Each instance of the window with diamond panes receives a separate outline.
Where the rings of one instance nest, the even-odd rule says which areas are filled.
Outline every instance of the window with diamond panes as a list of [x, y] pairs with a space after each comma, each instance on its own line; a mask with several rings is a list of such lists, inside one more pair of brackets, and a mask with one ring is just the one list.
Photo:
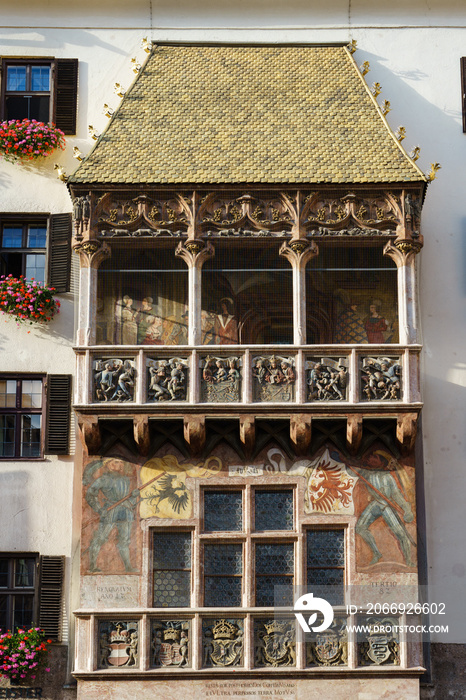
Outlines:
[[242, 491], [233, 492], [211, 491], [204, 491], [204, 529], [206, 532], [221, 531], [242, 531]]
[[153, 607], [189, 607], [191, 602], [191, 532], [162, 532], [156, 531], [153, 535]]
[[255, 531], [276, 530], [293, 530], [293, 490], [276, 491], [266, 490], [255, 490]]
[[294, 563], [294, 543], [256, 543], [255, 548], [256, 603], [257, 607], [267, 607], [292, 605], [293, 601]]
[[242, 573], [243, 569], [242, 556], [242, 543], [224, 543], [222, 544], [205, 544], [204, 549], [204, 606], [209, 607], [234, 607], [241, 606], [242, 590]]
[[324, 598], [333, 605], [344, 605], [345, 553], [345, 531], [341, 528], [331, 530], [307, 530], [307, 588], [316, 595]]

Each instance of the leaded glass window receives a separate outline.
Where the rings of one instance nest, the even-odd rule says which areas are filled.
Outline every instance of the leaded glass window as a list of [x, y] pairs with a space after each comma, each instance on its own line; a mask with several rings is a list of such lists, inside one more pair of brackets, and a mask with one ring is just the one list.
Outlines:
[[345, 538], [345, 531], [341, 529], [334, 529], [330, 530], [308, 530], [307, 535], [307, 586], [315, 595], [323, 597], [332, 604], [339, 605], [344, 604]]
[[255, 528], [257, 531], [274, 530], [293, 530], [293, 490], [283, 490], [279, 491], [271, 490], [255, 490]]
[[204, 605], [208, 607], [232, 607], [241, 605], [242, 583], [242, 573], [243, 569], [242, 558], [242, 544], [228, 544], [205, 544], [204, 549], [204, 568], [205, 578]]
[[155, 531], [153, 537], [153, 568], [154, 572], [153, 583], [153, 607], [189, 607], [191, 602], [191, 532], [165, 532]]
[[256, 597], [256, 605], [270, 607], [277, 605], [292, 605], [292, 592], [294, 569], [294, 543], [257, 543], [255, 549]]
[[204, 527], [205, 531], [242, 531], [242, 491], [223, 492], [221, 491], [206, 491], [204, 494]]
[[44, 404], [43, 389], [43, 380], [39, 378], [6, 378], [0, 378], [0, 458], [39, 458], [42, 454], [42, 412]]

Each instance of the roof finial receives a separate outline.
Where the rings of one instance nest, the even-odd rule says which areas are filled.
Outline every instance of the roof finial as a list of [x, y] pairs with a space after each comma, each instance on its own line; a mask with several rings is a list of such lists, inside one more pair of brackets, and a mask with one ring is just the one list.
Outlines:
[[436, 162], [437, 163], [431, 163], [431, 168], [427, 176], [428, 183], [436, 179], [436, 173], [441, 169], [441, 165], [440, 164]]
[[126, 90], [123, 88], [121, 84], [117, 82], [117, 83], [114, 84], [114, 91], [121, 99], [126, 94]]
[[89, 125], [88, 128], [89, 133], [93, 140], [98, 140], [98, 139], [100, 135], [97, 131], [93, 125]]
[[414, 146], [410, 153], [409, 152], [409, 156], [413, 161], [417, 161], [420, 155], [420, 150], [422, 149], [418, 146]]
[[74, 146], [73, 151], [73, 157], [77, 159], [79, 162], [83, 161], [82, 153], [81, 152], [77, 146]]
[[64, 169], [61, 165], [60, 165], [56, 163], [54, 164], [54, 168], [57, 172], [57, 178], [63, 182], [67, 182], [68, 178]]
[[365, 76], [370, 70], [370, 65], [369, 61], [364, 61], [360, 68], [362, 75]]
[[391, 104], [389, 100], [385, 99], [382, 105], [382, 113], [384, 117], [391, 111]]
[[354, 54], [357, 49], [357, 41], [354, 39], [352, 39], [349, 44], [348, 47], [349, 52], [352, 54]]
[[139, 73], [141, 69], [141, 65], [137, 60], [137, 58], [133, 57], [135, 58], [131, 58], [131, 62], [133, 65], [132, 69], [135, 74], [137, 74]]
[[151, 44], [148, 40], [147, 37], [144, 37], [141, 42], [141, 46], [146, 53], [150, 53], [151, 51]]
[[395, 135], [398, 141], [401, 142], [406, 136], [406, 128], [400, 125], [395, 133]]
[[106, 103], [104, 103], [103, 107], [103, 111], [106, 117], [111, 118], [114, 113], [114, 110]]
[[382, 89], [380, 83], [376, 82], [374, 82], [372, 86], [372, 93], [376, 99], [379, 94], [380, 94]]

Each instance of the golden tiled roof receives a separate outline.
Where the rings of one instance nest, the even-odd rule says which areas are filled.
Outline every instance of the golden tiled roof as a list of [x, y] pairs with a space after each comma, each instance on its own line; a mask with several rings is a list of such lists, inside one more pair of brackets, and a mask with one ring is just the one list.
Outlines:
[[327, 183], [414, 182], [425, 181], [425, 177], [400, 146], [388, 127], [348, 50], [342, 46], [270, 46], [158, 45], [154, 50], [93, 150], [69, 180], [73, 183]]

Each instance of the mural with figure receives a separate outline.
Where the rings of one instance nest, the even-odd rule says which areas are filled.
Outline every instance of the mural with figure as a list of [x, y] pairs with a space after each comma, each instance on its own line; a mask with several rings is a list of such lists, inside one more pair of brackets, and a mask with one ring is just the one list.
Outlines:
[[416, 566], [416, 528], [414, 472], [410, 458], [396, 459], [382, 444], [377, 443], [360, 458], [347, 456], [330, 443], [325, 444], [311, 457], [292, 457], [273, 441], [263, 448], [254, 459], [240, 460], [232, 446], [224, 441], [218, 443], [208, 457], [193, 459], [184, 456], [168, 442], [151, 458], [128, 456], [128, 460], [117, 456], [90, 460], [83, 472], [83, 494], [82, 565], [84, 574], [135, 574], [141, 571], [142, 520], [165, 520], [167, 525], [197, 517], [196, 502], [196, 480], [211, 483], [217, 487], [239, 485], [246, 479], [253, 485], [258, 477], [262, 486], [278, 475], [300, 486], [302, 512], [309, 523], [327, 522], [330, 515], [336, 524], [343, 517], [354, 533], [356, 570], [362, 572], [413, 572]]

